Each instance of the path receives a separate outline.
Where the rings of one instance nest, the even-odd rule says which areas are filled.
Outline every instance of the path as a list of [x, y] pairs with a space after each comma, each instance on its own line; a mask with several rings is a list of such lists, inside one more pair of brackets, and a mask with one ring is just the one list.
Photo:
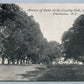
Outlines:
[[[24, 80], [29, 81], [30, 80], [28, 77], [23, 77], [23, 76], [26, 76], [26, 72], [28, 74], [30, 73], [31, 76], [35, 70], [37, 72], [39, 70], [38, 68], [41, 67], [44, 67], [40, 65], [35, 65], [35, 64], [34, 65], [25, 65], [25, 66], [24, 65], [0, 65], [0, 80], [13, 80], [14, 81], [14, 80], [17, 80], [17, 81], [19, 80], [19, 81], [24, 81]], [[29, 72], [29, 73], [28, 72]], [[31, 73], [30, 72], [31, 72]], [[34, 74], [35, 74], [35, 73]], [[29, 76], [29, 75], [28, 75]]]

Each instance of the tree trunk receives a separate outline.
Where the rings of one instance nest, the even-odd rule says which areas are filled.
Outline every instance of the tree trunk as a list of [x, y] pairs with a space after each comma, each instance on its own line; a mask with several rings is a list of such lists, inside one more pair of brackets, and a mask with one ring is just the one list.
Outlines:
[[10, 60], [8, 58], [8, 64], [10, 64]]
[[17, 64], [19, 64], [19, 60], [17, 60]]
[[4, 64], [4, 57], [2, 57], [2, 64]]
[[14, 60], [13, 62], [12, 60], [12, 64], [15, 64]]
[[4, 60], [2, 60], [2, 64], [4, 64]]

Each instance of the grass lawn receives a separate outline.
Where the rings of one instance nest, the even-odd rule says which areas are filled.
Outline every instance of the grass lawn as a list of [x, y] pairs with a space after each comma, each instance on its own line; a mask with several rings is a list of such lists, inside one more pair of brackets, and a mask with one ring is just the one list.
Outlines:
[[43, 72], [37, 80], [40, 81], [84, 81], [84, 65], [53, 65], [55, 66], [50, 66], [49, 68], [44, 71], [46, 72]]

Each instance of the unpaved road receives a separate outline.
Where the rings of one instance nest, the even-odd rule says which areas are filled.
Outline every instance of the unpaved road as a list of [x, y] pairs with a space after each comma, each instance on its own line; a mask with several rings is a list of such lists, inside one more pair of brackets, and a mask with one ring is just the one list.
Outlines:
[[38, 69], [36, 68], [42, 67], [44, 66], [38, 65], [33, 64], [35, 65], [33, 65], [0, 65], [0, 80], [2, 81], [6, 80], [4, 81], [8, 80], [6, 81], [15, 81], [13, 80], [20, 81], [30, 81], [28, 78], [28, 77], [23, 78], [21, 75], [18, 74], [23, 74], [27, 72], [33, 71], [37, 71]]

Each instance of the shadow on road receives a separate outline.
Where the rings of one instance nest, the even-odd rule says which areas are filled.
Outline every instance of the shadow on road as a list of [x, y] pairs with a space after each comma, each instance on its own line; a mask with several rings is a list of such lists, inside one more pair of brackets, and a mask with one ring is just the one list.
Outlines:
[[32, 71], [27, 71], [23, 74], [18, 74], [16, 75], [21, 76], [22, 79], [28, 79], [30, 81], [36, 81], [39, 76], [46, 68], [47, 67], [36, 67], [36, 70]]

